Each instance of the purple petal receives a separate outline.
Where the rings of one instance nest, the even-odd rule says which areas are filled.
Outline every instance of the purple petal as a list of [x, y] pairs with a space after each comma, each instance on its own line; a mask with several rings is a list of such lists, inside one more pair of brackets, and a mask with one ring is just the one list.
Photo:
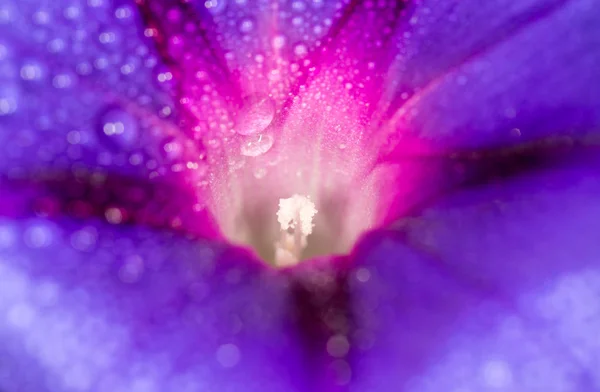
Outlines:
[[5, 160], [0, 163], [3, 173], [31, 172], [40, 168], [47, 171], [51, 168], [62, 170], [76, 162], [88, 167], [97, 167], [128, 175], [147, 176], [154, 171], [163, 175], [169, 160], [176, 153], [183, 154], [184, 147], [163, 149], [165, 141], [174, 137], [173, 144], [178, 142], [179, 132], [171, 122], [173, 106], [167, 87], [160, 83], [160, 65], [151, 41], [145, 37], [143, 27], [133, 1], [96, 1], [83, 4], [76, 2], [70, 5], [37, 1], [23, 2], [3, 2], [2, 47], [3, 87], [10, 110], [2, 114], [1, 121]]
[[[228, 96], [235, 102], [242, 95], [268, 95], [277, 103], [287, 100], [289, 91], [294, 90], [315, 72], [314, 67], [320, 67], [324, 57], [339, 61], [341, 52], [350, 43], [350, 51], [365, 61], [383, 52], [386, 37], [390, 36], [399, 11], [402, 7], [396, 0], [364, 4], [360, 1], [330, 2], [320, 0], [310, 1], [271, 2], [266, 0], [252, 1], [228, 1], [188, 2], [181, 0], [164, 0], [159, 2], [141, 1], [142, 8], [157, 30], [157, 40], [162, 44], [164, 57], [184, 74], [191, 77], [199, 71], [231, 87], [228, 91], [218, 84], [214, 87], [222, 90], [222, 96]], [[370, 31], [368, 39], [355, 40], [359, 35], [364, 38], [358, 30], [359, 26]], [[332, 47], [332, 41], [344, 42], [338, 46]], [[197, 93], [202, 94], [201, 88], [196, 88]], [[371, 52], [365, 57], [365, 49]]]
[[597, 103], [600, 99], [600, 90], [595, 82], [600, 76], [594, 64], [599, 61], [598, 39], [600, 35], [597, 3], [585, 0], [569, 1], [528, 1], [519, 3], [499, 1], [483, 5], [473, 2], [448, 3], [432, 0], [416, 5], [401, 49], [405, 54], [396, 63], [396, 104], [390, 108], [391, 122], [388, 126], [397, 130], [392, 143], [399, 152], [416, 148], [425, 152], [457, 150], [508, 145], [557, 136], [567, 136], [585, 142], [586, 135], [592, 135], [600, 119]]
[[96, 221], [84, 225], [68, 220], [27, 219], [16, 222], [3, 220], [0, 224], [0, 340], [0, 389], [10, 391], [32, 390], [73, 391], [198, 391], [202, 390], [287, 391], [306, 390], [301, 350], [289, 318], [290, 298], [285, 280], [252, 259], [245, 253], [220, 244], [190, 241], [172, 234], [127, 226], [114, 226]]
[[[143, 205], [144, 216], [140, 217], [139, 211], [127, 211], [128, 221], [166, 227], [175, 225], [189, 232], [215, 236], [216, 230], [202, 201], [198, 199], [207, 169], [202, 147], [181, 132], [178, 126], [179, 117], [172, 99], [174, 94], [168, 81], [173, 77], [160, 63], [153, 42], [149, 38], [133, 0], [75, 2], [74, 3], [35, 1], [4, 1], [0, 6], [0, 70], [0, 143], [3, 147], [0, 163], [1, 187], [11, 193], [22, 192], [21, 209], [10, 215], [27, 214], [39, 204], [50, 203], [43, 197], [50, 197], [58, 212], [83, 218], [89, 215], [104, 215], [108, 208], [128, 209], [131, 204]], [[195, 221], [182, 222], [182, 216], [194, 216]], [[85, 208], [73, 207], [74, 202], [86, 204]], [[166, 194], [178, 196], [166, 202]], [[104, 195], [90, 196], [95, 190]]]
[[579, 157], [554, 155], [548, 163], [520, 174], [456, 192], [416, 215], [399, 222], [397, 228], [373, 234], [358, 249], [352, 292], [356, 305], [355, 312], [359, 326], [354, 343], [360, 351], [356, 356], [355, 390], [388, 391], [394, 385], [408, 391], [470, 390], [551, 391], [594, 391], [600, 386], [599, 353], [596, 332], [599, 326], [597, 293], [600, 287], [599, 247], [596, 235], [600, 211], [597, 200], [600, 184], [597, 178], [598, 160], [593, 153], [576, 152]]

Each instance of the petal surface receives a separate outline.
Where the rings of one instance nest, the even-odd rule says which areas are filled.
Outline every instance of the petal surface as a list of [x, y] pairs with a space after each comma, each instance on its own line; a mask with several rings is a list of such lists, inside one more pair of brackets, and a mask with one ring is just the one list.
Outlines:
[[222, 244], [191, 241], [172, 234], [124, 225], [116, 226], [92, 220], [84, 225], [68, 220], [51, 221], [37, 217], [16, 222], [3, 219], [0, 223], [0, 359], [0, 389], [10, 391], [203, 391], [207, 390], [240, 391], [302, 391], [306, 380], [299, 345], [295, 340], [289, 316], [289, 297], [285, 280], [244, 253]]
[[183, 146], [164, 149], [164, 142], [177, 137], [177, 129], [170, 119], [175, 117], [173, 103], [166, 83], [161, 83], [160, 66], [152, 41], [145, 37], [141, 19], [133, 1], [124, 0], [83, 2], [79, 1], [52, 3], [36, 0], [23, 2], [3, 1], [1, 64], [3, 68], [2, 84], [3, 98], [7, 104], [0, 118], [6, 159], [1, 162], [3, 173], [31, 172], [36, 169], [68, 170], [75, 163], [89, 167], [105, 168], [121, 174], [147, 176], [152, 172], [164, 172], [167, 159], [182, 153]]
[[473, 2], [439, 2], [434, 0], [416, 3], [399, 46], [399, 56], [392, 77], [397, 97], [388, 114], [392, 143], [398, 153], [409, 153], [416, 149], [426, 154], [513, 145], [559, 136], [570, 137], [583, 143], [595, 135], [599, 119], [597, 104], [600, 98], [600, 90], [594, 82], [599, 77], [596, 66], [600, 53], [597, 49], [600, 36], [597, 3], [588, 0], [556, 1], [494, 2], [482, 6]]
[[471, 390], [476, 391], [565, 391], [594, 391], [600, 383], [598, 348], [595, 333], [599, 325], [597, 298], [600, 248], [595, 237], [600, 211], [596, 196], [600, 186], [597, 176], [598, 160], [594, 151], [560, 159], [554, 156], [552, 161], [514, 176], [492, 180], [483, 185], [459, 190], [418, 213], [398, 222], [397, 228], [374, 233], [358, 246], [352, 289], [358, 326], [353, 343], [356, 347], [352, 390], [393, 391], [400, 385], [407, 391]]
[[[0, 161], [0, 186], [5, 190], [21, 190], [25, 205], [49, 204], [41, 199], [51, 194], [55, 211], [76, 217], [103, 216], [108, 208], [129, 209], [132, 204], [144, 205], [127, 212], [128, 220], [144, 223], [150, 220], [162, 227], [178, 226], [186, 231], [206, 236], [218, 234], [199, 196], [207, 169], [202, 146], [181, 132], [178, 123], [181, 117], [173, 101], [172, 74], [163, 66], [134, 1], [116, 0], [49, 2], [36, 0], [24, 1], [7, 0], [1, 3], [0, 36], [0, 141], [3, 157]], [[104, 187], [112, 196], [91, 197], [90, 193]], [[183, 222], [182, 216], [194, 216], [195, 221]], [[140, 218], [139, 209], [145, 210]], [[167, 194], [176, 196], [169, 200]]]

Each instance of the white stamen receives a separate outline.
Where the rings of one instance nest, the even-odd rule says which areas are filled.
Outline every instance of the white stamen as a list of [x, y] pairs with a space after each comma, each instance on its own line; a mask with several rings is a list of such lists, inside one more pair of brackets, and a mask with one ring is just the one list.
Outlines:
[[280, 240], [275, 245], [275, 261], [278, 266], [285, 266], [297, 264], [299, 262], [302, 251], [307, 245], [307, 236], [311, 234], [314, 225], [312, 221], [317, 212], [315, 205], [308, 197], [295, 194], [290, 198], [279, 200], [279, 208], [277, 216], [281, 232]]

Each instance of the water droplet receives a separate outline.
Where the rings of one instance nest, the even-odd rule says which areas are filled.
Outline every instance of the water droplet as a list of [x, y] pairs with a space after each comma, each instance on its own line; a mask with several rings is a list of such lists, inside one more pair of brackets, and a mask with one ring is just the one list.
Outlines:
[[246, 138], [243, 142], [240, 149], [242, 155], [252, 157], [256, 157], [261, 155], [267, 152], [272, 146], [274, 142], [273, 136], [269, 134], [255, 134]]
[[282, 49], [285, 44], [286, 40], [284, 36], [282, 35], [278, 35], [274, 37], [272, 43], [274, 48], [277, 49]]
[[116, 32], [112, 31], [104, 31], [98, 36], [98, 40], [103, 44], [112, 44], [118, 41], [118, 35]]
[[48, 42], [47, 46], [48, 50], [52, 53], [59, 53], [64, 51], [66, 47], [66, 43], [63, 39], [59, 38], [57, 38]]
[[82, 12], [80, 8], [74, 5], [68, 7], [63, 11], [63, 15], [66, 19], [71, 20], [72, 20], [76, 19], [80, 17]]
[[90, 226], [82, 229], [75, 232], [71, 235], [71, 244], [73, 248], [82, 251], [88, 251], [92, 249], [95, 245], [97, 240], [98, 234], [95, 228]]
[[13, 20], [16, 13], [12, 4], [8, 3], [8, 4], [4, 3], [0, 5], [0, 24], [6, 24], [12, 21]]
[[206, 0], [204, 3], [205, 8], [209, 10], [209, 12], [213, 14], [214, 15], [219, 14], [223, 12], [227, 6], [227, 2], [224, 0]]
[[130, 114], [119, 108], [113, 108], [104, 113], [100, 122], [100, 134], [106, 139], [114, 143], [119, 147], [129, 147], [134, 144], [138, 137], [138, 127], [135, 118]]
[[217, 349], [216, 356], [217, 360], [223, 367], [227, 368], [231, 368], [238, 364], [241, 358], [241, 354], [239, 348], [234, 344], [223, 344]]
[[20, 71], [20, 75], [23, 80], [32, 81], [38, 81], [42, 79], [45, 75], [45, 71], [42, 65], [35, 61], [26, 61], [22, 66]]
[[254, 172], [254, 177], [257, 179], [261, 179], [265, 177], [267, 173], [267, 170], [264, 168], [257, 168]]
[[294, 17], [292, 20], [292, 24], [297, 27], [301, 26], [303, 22], [303, 21], [302, 17]]
[[118, 8], [117, 8], [115, 12], [115, 16], [119, 19], [126, 19], [130, 17], [131, 17], [132, 13], [131, 9], [127, 6], [123, 6]]
[[359, 268], [356, 272], [355, 274], [356, 278], [359, 282], [364, 283], [368, 282], [370, 280], [371, 274], [369, 270], [365, 268]]
[[10, 308], [8, 312], [7, 317], [9, 324], [17, 328], [22, 329], [28, 328], [32, 323], [36, 315], [34, 308], [27, 303], [17, 303]]
[[300, 1], [294, 1], [292, 4], [292, 8], [296, 11], [301, 12], [305, 10], [306, 9], [306, 5], [304, 2]]
[[20, 96], [20, 89], [16, 85], [8, 84], [0, 87], [0, 116], [12, 114], [17, 110], [19, 104]]
[[340, 335], [335, 335], [328, 339], [326, 346], [327, 351], [332, 357], [341, 358], [345, 356], [349, 351], [350, 345], [346, 336]]
[[142, 258], [138, 255], [134, 255], [129, 257], [121, 267], [118, 274], [121, 281], [125, 283], [134, 283], [140, 279], [142, 274], [144, 270], [144, 262]]
[[47, 225], [42, 223], [38, 223], [30, 226], [24, 234], [24, 238], [25, 242], [29, 247], [34, 248], [41, 248], [48, 247], [52, 243], [53, 239], [53, 232], [51, 227]]
[[115, 207], [111, 207], [105, 210], [105, 217], [108, 222], [112, 224], [119, 224], [123, 222], [124, 216], [124, 212], [122, 209]]
[[495, 388], [506, 388], [512, 384], [512, 372], [509, 366], [504, 361], [498, 360], [490, 360], [484, 365], [483, 372], [484, 378], [487, 384]]
[[250, 19], [244, 19], [240, 24], [239, 28], [242, 33], [248, 33], [252, 31], [254, 27], [254, 22]]
[[262, 131], [270, 125], [275, 115], [275, 107], [273, 101], [267, 97], [255, 99], [244, 107], [239, 112], [235, 129], [238, 134], [245, 135], [251, 135]]
[[71, 74], [67, 73], [60, 73], [55, 76], [52, 81], [53, 86], [58, 89], [63, 89], [71, 87], [74, 83], [74, 78]]
[[298, 56], [305, 56], [308, 52], [306, 45], [302, 44], [297, 44], [294, 49], [294, 53]]
[[174, 160], [180, 157], [183, 151], [183, 146], [178, 140], [173, 137], [169, 137], [164, 140], [162, 147], [162, 153], [164, 154], [165, 158], [169, 159]]

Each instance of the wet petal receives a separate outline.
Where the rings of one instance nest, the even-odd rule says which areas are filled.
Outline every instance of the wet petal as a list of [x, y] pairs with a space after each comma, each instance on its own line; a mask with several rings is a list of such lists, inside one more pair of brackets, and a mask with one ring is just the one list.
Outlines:
[[289, 296], [286, 282], [271, 270], [267, 270], [247, 254], [221, 244], [191, 241], [172, 234], [127, 226], [116, 226], [93, 220], [84, 225], [68, 220], [51, 221], [38, 218], [17, 221], [0, 221], [0, 341], [0, 389], [9, 391], [26, 390], [80, 391], [198, 391], [202, 390], [287, 391], [305, 390], [300, 352], [289, 317]]
[[101, 1], [52, 4], [35, 0], [22, 3], [10, 1], [3, 3], [2, 45], [3, 86], [12, 109], [2, 113], [3, 142], [6, 158], [2, 162], [4, 172], [30, 172], [37, 168], [68, 168], [75, 162], [94, 167], [104, 167], [120, 173], [135, 175], [148, 175], [152, 172], [165, 171], [166, 152], [161, 143], [178, 132], [168, 118], [172, 118], [173, 104], [166, 88], [159, 81], [157, 55], [150, 40], [144, 35], [140, 17], [132, 1]]
[[600, 211], [596, 196], [600, 188], [597, 176], [598, 160], [593, 151], [588, 154], [581, 152], [551, 159], [518, 175], [488, 181], [482, 185], [464, 189], [439, 201], [419, 214], [400, 222], [397, 228], [373, 234], [358, 249], [352, 289], [359, 328], [353, 341], [360, 351], [356, 355], [354, 390], [388, 391], [392, 385], [403, 385], [407, 391], [469, 390], [554, 391], [572, 390], [587, 391], [596, 390], [600, 384], [598, 348], [594, 333], [599, 326], [597, 293], [599, 268], [597, 257], [600, 251], [596, 235]]
[[[200, 71], [207, 77], [222, 81], [231, 88], [222, 90], [234, 100], [255, 94], [269, 95], [277, 104], [289, 99], [288, 93], [294, 89], [314, 71], [313, 67], [318, 66], [325, 52], [332, 51], [328, 56], [334, 55], [330, 43], [342, 34], [348, 35], [344, 38], [345, 44], [361, 45], [355, 40], [357, 23], [362, 23], [362, 27], [373, 31], [368, 40], [359, 40], [368, 44], [361, 48], [382, 46], [376, 26], [385, 19], [394, 21], [397, 15], [393, 11], [402, 7], [394, 1], [363, 4], [357, 1], [331, 2], [319, 0], [272, 1], [218, 0], [203, 2], [189, 2], [178, 0], [168, 0], [159, 2], [141, 2], [142, 8], [148, 11], [148, 16], [156, 25], [159, 42], [163, 44], [165, 57], [171, 60], [173, 66], [190, 75]], [[353, 52], [358, 55], [360, 49]]]
[[597, 49], [599, 36], [597, 3], [588, 0], [556, 1], [495, 2], [482, 6], [473, 2], [448, 3], [431, 0], [415, 5], [402, 44], [394, 75], [397, 99], [390, 108], [392, 144], [400, 154], [418, 149], [423, 152], [457, 150], [510, 145], [561, 135], [581, 140], [588, 135], [593, 135], [599, 121], [597, 102], [600, 98], [600, 91], [594, 81], [598, 79], [597, 63], [600, 53]]
[[[78, 198], [81, 203], [95, 204], [77, 187], [100, 188], [106, 183], [113, 183], [113, 199], [105, 198], [91, 208], [103, 215], [105, 207], [124, 208], [130, 203], [145, 204], [146, 211], [153, 210], [155, 221], [161, 220], [160, 226], [170, 226], [171, 221], [191, 232], [215, 233], [215, 229], [203, 230], [211, 224], [207, 214], [197, 212], [204, 207], [196, 195], [207, 171], [202, 148], [178, 129], [179, 116], [172, 100], [171, 75], [163, 68], [153, 43], [148, 37], [134, 1], [122, 0], [75, 1], [50, 3], [36, 0], [22, 2], [9, 0], [1, 3], [0, 36], [0, 141], [3, 158], [0, 162], [1, 187], [5, 189], [40, 188], [37, 192], [23, 192], [24, 204], [40, 204], [41, 193], [51, 193], [62, 212], [72, 213], [68, 202]], [[152, 199], [153, 190], [160, 189], [158, 193], [177, 193], [182, 198], [168, 202]], [[195, 225], [179, 224], [182, 214], [197, 209]], [[128, 190], [131, 186], [146, 189], [131, 197]]]

